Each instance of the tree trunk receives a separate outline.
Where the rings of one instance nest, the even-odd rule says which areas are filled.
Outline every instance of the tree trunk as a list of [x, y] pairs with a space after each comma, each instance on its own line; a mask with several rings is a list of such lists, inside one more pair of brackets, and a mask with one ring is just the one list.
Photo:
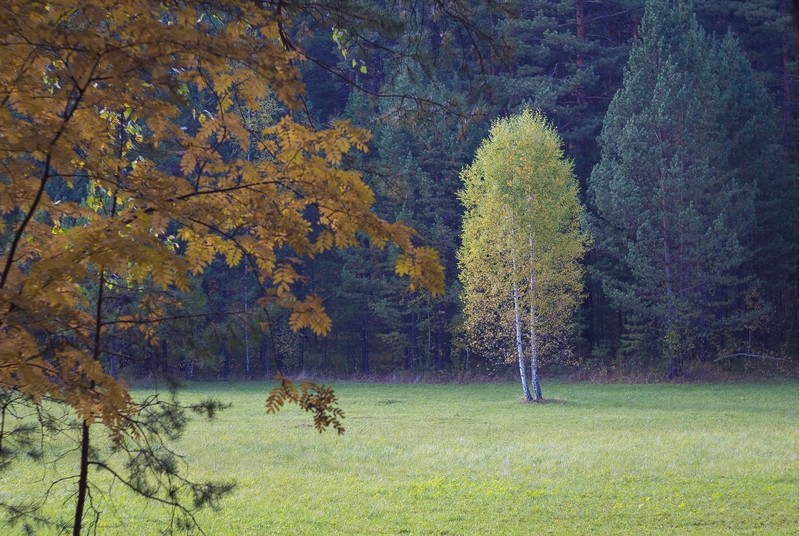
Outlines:
[[243, 325], [245, 348], [245, 375], [250, 378], [251, 372], [251, 364], [249, 340], [249, 335], [248, 316], [247, 318], [248, 310], [247, 287], [247, 262], [243, 263], [244, 268], [243, 283], [244, 291], [243, 289], [244, 318]]
[[412, 311], [411, 315], [410, 336], [409, 347], [410, 368], [416, 370], [418, 363], [418, 345], [417, 340], [418, 336], [417, 321], [417, 316], [416, 311]]
[[368, 331], [366, 327], [364, 327], [361, 332], [361, 374], [369, 374], [369, 350], [368, 335]]
[[268, 368], [267, 347], [266, 338], [262, 336], [259, 346], [259, 359], [260, 369], [262, 377], [267, 377], [269, 372]]
[[[782, 71], [783, 99], [782, 136], [782, 144], [789, 150], [789, 137], [792, 119], [791, 112], [793, 102], [792, 89], [792, 77], [794, 73], [791, 64], [791, 55], [790, 53], [792, 37], [797, 38], [793, 33], [787, 30], [783, 32], [782, 41], [782, 59], [783, 67]], [[789, 0], [782, 0], [780, 7], [781, 15], [790, 16], [791, 12], [791, 8]]]
[[168, 363], [168, 343], [166, 339], [162, 337], [160, 347], [161, 353], [160, 357], [161, 361], [160, 366], [162, 374], [167, 375], [169, 370]]
[[436, 323], [435, 338], [436, 342], [435, 346], [436, 350], [435, 350], [437, 370], [442, 372], [445, 368], [444, 336], [445, 333], [443, 316], [444, 318], [444, 312], [439, 310], [436, 314]]
[[536, 318], [535, 309], [535, 271], [533, 263], [534, 257], [534, 237], [531, 229], [530, 236], [530, 272], [529, 276], [530, 322], [531, 375], [533, 385], [535, 401], [542, 401], [542, 394], [538, 372], [537, 337], [535, 323]]
[[[698, 348], [697, 352], [700, 363], [705, 363], [707, 359], [707, 327], [704, 315], [701, 315], [699, 319]], [[750, 331], [750, 352], [751, 350], [751, 329]]]
[[362, 374], [369, 374], [370, 370], [369, 361], [369, 309], [370, 311], [368, 295], [366, 296], [363, 302], [362, 308], [361, 331], [360, 335], [361, 339], [361, 355], [360, 370]]
[[425, 370], [432, 370], [432, 333], [433, 329], [432, 310], [431, 306], [428, 298], [427, 315], [427, 344], [425, 360]]
[[298, 368], [300, 373], [304, 372], [305, 366], [304, 360], [305, 356], [305, 337], [303, 333], [300, 337], [299, 344], [300, 346], [299, 351]]
[[[80, 536], [81, 531], [86, 499], [88, 492], [88, 459], [90, 446], [89, 421], [84, 419], [82, 423], [80, 447], [79, 478], [73, 526], [73, 536]], [[99, 363], [101, 356], [102, 318], [106, 280], [103, 266], [99, 270], [99, 281], [94, 321], [95, 321], [92, 349], [92, 358]], [[116, 211], [116, 194], [113, 199], [112, 214]], [[91, 388], [96, 387], [92, 379]]]
[[247, 377], [251, 377], [251, 361], [249, 345], [249, 334], [248, 330], [245, 330], [245, 373]]
[[90, 445], [89, 425], [85, 420], [82, 424], [79, 477], [78, 486], [78, 491], [73, 528], [73, 536], [80, 536], [82, 525], [82, 521], [85, 508], [85, 502], [88, 491], [88, 457]]
[[[575, 7], [576, 11], [575, 15], [576, 31], [576, 36], [579, 43], [578, 46], [579, 48], [585, 40], [586, 29], [584, 8], [582, 0], [578, 0]], [[583, 84], [579, 84], [575, 89], [575, 94], [578, 106], [583, 105], [585, 101]], [[582, 50], [578, 50], [576, 58], [576, 63], [578, 68], [578, 72], [582, 70], [585, 62]]]
[[516, 261], [516, 254], [515, 249], [512, 252], [512, 265], [513, 269], [512, 273], [513, 281], [513, 297], [515, 321], [516, 345], [519, 364], [520, 376], [524, 396], [526, 401], [530, 401], [533, 399], [531, 395], [527, 381], [522, 335], [521, 314], [519, 300], [519, 287], [517, 278]]
[[794, 36], [797, 55], [799, 55], [799, 0], [793, 0], [793, 6], [792, 10], [793, 14], [794, 28], [795, 29]]
[[[671, 251], [670, 229], [667, 220], [668, 213], [664, 194], [664, 199], [661, 204], [661, 217], [663, 268], [665, 282], [666, 318], [667, 351], [669, 355], [668, 370], [668, 379], [672, 379], [678, 376], [682, 376], [682, 358], [681, 351], [673, 346], [676, 342], [677, 318], [676, 298], [673, 284], [674, 280], [673, 261]], [[661, 172], [660, 181], [661, 192], [666, 192], [665, 179]]]
[[115, 352], [114, 354], [110, 355], [109, 358], [110, 375], [111, 375], [113, 379], [118, 380], [118, 375], [119, 359]]
[[222, 355], [221, 372], [222, 378], [226, 379], [229, 377], [230, 369], [230, 361], [227, 346], [224, 342], [221, 348]]
[[516, 342], [519, 365], [521, 384], [522, 382], [523, 395], [526, 401], [530, 401], [533, 399], [528, 386], [525, 363], [522, 338], [521, 319], [519, 304], [518, 282], [514, 282], [513, 287], [513, 295], [515, 319]]

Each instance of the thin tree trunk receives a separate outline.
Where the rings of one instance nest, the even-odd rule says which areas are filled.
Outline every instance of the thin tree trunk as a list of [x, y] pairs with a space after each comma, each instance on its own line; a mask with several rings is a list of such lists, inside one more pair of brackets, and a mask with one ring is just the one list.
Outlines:
[[517, 277], [516, 260], [516, 251], [512, 247], [512, 258], [513, 296], [515, 320], [516, 344], [519, 363], [520, 377], [524, 396], [526, 401], [530, 401], [533, 399], [527, 381], [522, 335], [521, 316], [519, 301], [519, 289]]
[[361, 332], [361, 374], [369, 374], [370, 371], [369, 366], [369, 346], [368, 331], [366, 327], [364, 327]]
[[538, 372], [538, 363], [537, 340], [535, 322], [536, 318], [535, 309], [535, 272], [533, 263], [534, 257], [534, 237], [531, 229], [530, 236], [530, 272], [529, 276], [530, 322], [530, 344], [531, 366], [531, 380], [533, 384], [534, 398], [537, 402], [542, 400], [542, 394]]
[[[700, 363], [705, 363], [707, 356], [707, 328], [705, 318], [702, 314], [699, 319], [698, 350], [698, 355]], [[751, 350], [751, 330], [750, 332], [750, 352]]]
[[[674, 291], [673, 282], [674, 281], [671, 251], [670, 230], [667, 220], [667, 207], [664, 195], [664, 199], [661, 204], [661, 221], [663, 260], [663, 267], [665, 282], [666, 304], [666, 333], [672, 341], [676, 335], [672, 332], [676, 329], [676, 299]], [[682, 375], [682, 357], [679, 353], [676, 348], [666, 348], [669, 355], [668, 374], [669, 379]], [[665, 180], [661, 172], [660, 181], [660, 185], [661, 191], [665, 191]]]
[[[783, 65], [782, 74], [783, 97], [782, 138], [782, 144], [787, 148], [789, 144], [789, 139], [790, 127], [792, 120], [791, 112], [792, 102], [792, 76], [794, 71], [791, 67], [791, 38], [796, 38], [793, 32], [786, 30], [782, 36], [782, 61]], [[790, 0], [782, 0], [780, 7], [780, 11], [782, 15], [790, 16], [791, 12]]]
[[90, 444], [89, 429], [89, 425], [85, 420], [82, 424], [80, 467], [80, 471], [78, 485], [78, 493], [75, 511], [75, 516], [73, 526], [73, 536], [80, 536], [82, 525], [82, 520], [85, 507], [85, 501], [88, 490], [88, 457]]
[[247, 266], [245, 261], [243, 264], [244, 267], [243, 284], [244, 319], [243, 324], [245, 348], [245, 375], [250, 378], [251, 375], [251, 363], [249, 341], [248, 311], [247, 286]]
[[[582, 0], [578, 0], [576, 3], [575, 10], [576, 35], [578, 42], [578, 47], [582, 46], [585, 39], [586, 29], [584, 8]], [[579, 84], [575, 89], [575, 94], [578, 105], [583, 105], [585, 101], [584, 94], [584, 88], [582, 84]], [[576, 63], [579, 71], [581, 71], [584, 66], [585, 61], [582, 51], [579, 49], [576, 59]]]
[[428, 296], [427, 313], [427, 342], [426, 359], [426, 363], [425, 370], [432, 370], [432, 331], [433, 327], [432, 314], [432, 307], [430, 303], [429, 297]]
[[265, 378], [267, 377], [269, 372], [268, 367], [267, 350], [266, 335], [262, 335], [259, 345], [259, 360], [261, 376]]
[[417, 340], [418, 336], [417, 321], [417, 314], [415, 310], [411, 312], [410, 339], [409, 355], [410, 361], [410, 368], [416, 371], [418, 363], [418, 347]]
[[[85, 419], [82, 423], [82, 429], [80, 445], [80, 454], [78, 487], [73, 528], [73, 536], [80, 536], [88, 487], [88, 457], [90, 446], [89, 421]], [[98, 292], [95, 313], [95, 329], [92, 348], [92, 358], [98, 362], [100, 358], [102, 323], [102, 313], [104, 300], [105, 282], [104, 266], [99, 269], [100, 274], [99, 279]], [[93, 380], [90, 388], [94, 388]], [[114, 210], [117, 204], [114, 200]]]
[[168, 375], [169, 369], [169, 365], [168, 361], [169, 355], [168, 346], [168, 342], [166, 338], [161, 338], [161, 351], [160, 353], [161, 361], [160, 365], [161, 371], [164, 376]]
[[223, 379], [227, 379], [229, 377], [230, 369], [230, 360], [227, 346], [227, 342], [223, 342], [221, 348], [222, 356], [221, 371], [221, 375]]
[[795, 31], [794, 33], [794, 37], [797, 55], [799, 55], [799, 0], [793, 0], [793, 9], [792, 7], [794, 26]]
[[443, 311], [437, 311], [436, 318], [435, 341], [436, 339], [435, 350], [436, 362], [438, 371], [443, 371], [445, 368], [444, 336], [444, 330]]
[[304, 360], [305, 356], [305, 338], [304, 333], [300, 338], [299, 343], [300, 347], [298, 367], [300, 373], [303, 373], [305, 369], [305, 364]]
[[11, 397], [7, 403], [3, 405], [2, 410], [0, 410], [0, 453], [4, 452], [3, 451], [3, 438], [5, 435], [5, 423], [7, 408], [11, 403]]
[[114, 354], [110, 355], [110, 361], [109, 365], [111, 377], [115, 380], [118, 380], [118, 368], [119, 364], [118, 361], [118, 357], [115, 352]]
[[364, 301], [362, 313], [363, 313], [361, 328], [361, 364], [360, 369], [362, 374], [369, 374], [370, 370], [369, 363], [369, 355], [370, 351], [369, 346], [369, 301], [367, 297]]
[[[89, 420], [84, 419], [82, 423], [80, 449], [81, 453], [80, 458], [78, 487], [73, 526], [73, 536], [80, 536], [88, 488], [88, 459], [90, 447], [90, 424]], [[95, 324], [92, 345], [92, 360], [99, 362], [101, 355], [102, 317], [104, 302], [104, 295], [106, 283], [104, 266], [99, 266], [98, 291], [94, 318]], [[113, 191], [110, 217], [115, 217], [117, 206], [117, 192]], [[124, 129], [119, 127], [120, 144], [118, 158], [122, 158], [122, 147], [124, 143]], [[95, 384], [92, 379], [89, 387], [94, 390]], [[121, 177], [121, 170], [117, 170], [117, 178]]]

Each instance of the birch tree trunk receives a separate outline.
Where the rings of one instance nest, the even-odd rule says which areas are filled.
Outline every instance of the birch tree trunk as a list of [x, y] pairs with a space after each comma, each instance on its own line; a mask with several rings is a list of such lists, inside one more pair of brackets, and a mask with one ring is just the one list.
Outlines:
[[535, 270], [533, 262], [534, 258], [534, 239], [532, 229], [530, 230], [530, 263], [529, 286], [530, 312], [530, 339], [531, 373], [531, 380], [533, 384], [534, 397], [535, 401], [541, 401], [543, 397], [540, 384], [538, 372], [538, 350], [536, 328], [535, 287]]
[[515, 320], [515, 325], [517, 352], [519, 363], [520, 375], [523, 391], [523, 395], [526, 401], [530, 401], [533, 399], [530, 392], [526, 374], [522, 335], [522, 327], [521, 314], [519, 300], [519, 288], [517, 274], [516, 252], [515, 247], [511, 247], [513, 275], [513, 296]]

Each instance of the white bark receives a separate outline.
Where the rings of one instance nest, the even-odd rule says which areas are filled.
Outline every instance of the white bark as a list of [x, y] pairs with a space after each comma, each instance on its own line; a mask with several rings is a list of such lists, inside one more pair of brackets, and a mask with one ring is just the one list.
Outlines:
[[533, 385], [534, 397], [536, 401], [542, 400], [542, 395], [538, 373], [538, 359], [537, 346], [536, 323], [535, 294], [535, 286], [536, 282], [535, 278], [534, 259], [534, 239], [532, 229], [530, 230], [530, 262], [529, 285], [530, 315], [530, 334], [531, 378]]
[[527, 381], [522, 335], [522, 328], [521, 313], [519, 301], [519, 295], [518, 276], [516, 261], [516, 249], [512, 244], [511, 251], [512, 259], [513, 295], [517, 352], [519, 363], [520, 375], [523, 391], [523, 395], [527, 401], [531, 401], [532, 398]]

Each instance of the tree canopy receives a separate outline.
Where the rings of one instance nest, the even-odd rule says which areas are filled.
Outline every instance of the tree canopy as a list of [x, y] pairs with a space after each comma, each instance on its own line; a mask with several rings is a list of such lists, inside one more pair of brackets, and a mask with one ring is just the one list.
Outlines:
[[541, 114], [525, 110], [514, 116], [494, 122], [488, 137], [477, 151], [474, 162], [462, 171], [464, 187], [460, 194], [465, 210], [459, 265], [467, 327], [472, 343], [502, 360], [517, 358], [525, 397], [530, 399], [525, 372], [527, 359], [523, 347], [529, 347], [531, 371], [536, 400], [542, 399], [537, 374], [539, 351], [553, 362], [569, 351], [568, 339], [573, 329], [573, 315], [581, 299], [583, 268], [580, 262], [585, 252], [587, 236], [581, 229], [582, 209], [578, 199], [578, 189], [571, 162], [564, 158], [559, 135]]
[[[293, 21], [283, 6], [234, 0], [165, 2], [150, 0], [123, 2], [95, 0], [80, 3], [4, 2], [0, 7], [0, 215], [0, 389], [17, 392], [35, 403], [50, 399], [68, 404], [83, 423], [82, 456], [74, 533], [80, 530], [89, 459], [89, 426], [101, 421], [116, 442], [143, 434], [136, 417], [142, 408], [108, 368], [119, 333], [134, 329], [153, 344], [159, 340], [156, 328], [190, 286], [190, 277], [200, 275], [218, 257], [232, 267], [244, 264], [261, 286], [260, 307], [275, 303], [289, 310], [289, 326], [325, 335], [331, 328], [320, 297], [310, 292], [296, 293], [304, 262], [335, 248], [358, 246], [362, 236], [378, 249], [392, 241], [399, 249], [394, 271], [410, 277], [410, 287], [443, 292], [443, 273], [434, 249], [418, 246], [410, 226], [386, 221], [373, 212], [374, 194], [356, 171], [341, 166], [348, 153], [367, 150], [368, 132], [341, 119], [321, 130], [304, 125], [287, 112], [278, 122], [251, 125], [243, 119], [244, 110], [257, 110], [270, 95], [288, 111], [298, 109], [303, 91], [297, 48], [289, 45], [286, 34]], [[289, 400], [316, 412], [318, 428], [338, 423], [332, 397], [322, 389], [311, 399], [284, 380], [270, 399], [270, 410]]]
[[603, 156], [590, 177], [590, 193], [597, 210], [596, 222], [600, 251], [610, 259], [602, 273], [605, 292], [631, 317], [645, 320], [650, 334], [659, 333], [665, 354], [670, 356], [676, 371], [686, 351], [702, 350], [715, 335], [747, 317], [740, 291], [754, 284], [754, 276], [742, 269], [753, 255], [753, 237], [758, 224], [755, 205], [758, 185], [765, 186], [773, 180], [778, 156], [774, 115], [767, 98], [733, 37], [718, 41], [704, 32], [696, 21], [690, 2], [650, 1], [642, 21], [640, 37], [635, 41], [625, 73], [624, 83], [609, 107], [600, 141]]
[[[178, 2], [173, 5], [144, 1], [120, 3], [96, 1], [77, 7], [43, 2], [5, 5], [3, 16], [3, 87], [0, 129], [4, 159], [2, 189], [4, 234], [9, 238], [2, 257], [2, 384], [34, 397], [46, 394], [69, 401], [87, 421], [99, 417], [112, 427], [128, 401], [122, 388], [99, 368], [94, 340], [107, 327], [141, 326], [146, 335], [164, 306], [156, 292], [129, 314], [94, 313], [82, 290], [87, 280], [124, 284], [129, 288], [186, 289], [186, 274], [200, 274], [218, 254], [231, 266], [246, 261], [267, 291], [263, 299], [278, 301], [292, 310], [291, 326], [326, 333], [331, 326], [316, 295], [299, 299], [291, 292], [302, 257], [313, 257], [331, 248], [358, 245], [357, 233], [364, 233], [377, 247], [394, 240], [403, 250], [396, 271], [412, 277], [412, 284], [440, 290], [441, 273], [432, 250], [414, 247], [410, 227], [386, 222], [371, 212], [374, 196], [356, 172], [338, 166], [350, 150], [365, 151], [368, 133], [343, 121], [317, 132], [286, 117], [256, 133], [247, 131], [236, 111], [238, 107], [256, 108], [269, 90], [288, 108], [296, 106], [302, 89], [294, 52], [282, 45], [280, 34], [285, 20], [269, 7], [241, 9], [239, 2]], [[71, 188], [88, 183], [93, 199], [84, 204], [49, 195], [61, 183]], [[176, 119], [189, 106], [191, 93], [201, 94], [202, 105], [190, 110], [191, 119], [182, 124]], [[247, 155], [251, 147], [266, 157], [256, 162], [235, 154]], [[42, 345], [42, 332], [55, 335]]]
[[[761, 367], [781, 375], [799, 363], [799, 140], [799, 74], [788, 0], [576, 0], [509, 2], [474, 0], [403, 1], [97, 0], [59, 2], [3, 0], [0, 11], [0, 469], [26, 456], [40, 457], [31, 437], [65, 437], [81, 463], [59, 486], [79, 486], [75, 527], [92, 508], [93, 467], [118, 470], [114, 455], [148, 461], [114, 476], [180, 510], [187, 525], [195, 506], [213, 505], [229, 488], [226, 482], [199, 483], [169, 471], [181, 457], [167, 446], [195, 411], [211, 416], [224, 405], [210, 400], [190, 408], [165, 395], [134, 401], [126, 380], [172, 385], [176, 380], [279, 378], [266, 409], [294, 401], [314, 414], [316, 428], [344, 430], [335, 396], [325, 385], [291, 383], [296, 374], [372, 375], [415, 379], [513, 374], [536, 375], [539, 365], [587, 377], [630, 374], [656, 378]], [[11, 517], [31, 512], [0, 497]], [[583, 216], [590, 225], [593, 247], [587, 248]], [[163, 454], [147, 457], [143, 442]]]

